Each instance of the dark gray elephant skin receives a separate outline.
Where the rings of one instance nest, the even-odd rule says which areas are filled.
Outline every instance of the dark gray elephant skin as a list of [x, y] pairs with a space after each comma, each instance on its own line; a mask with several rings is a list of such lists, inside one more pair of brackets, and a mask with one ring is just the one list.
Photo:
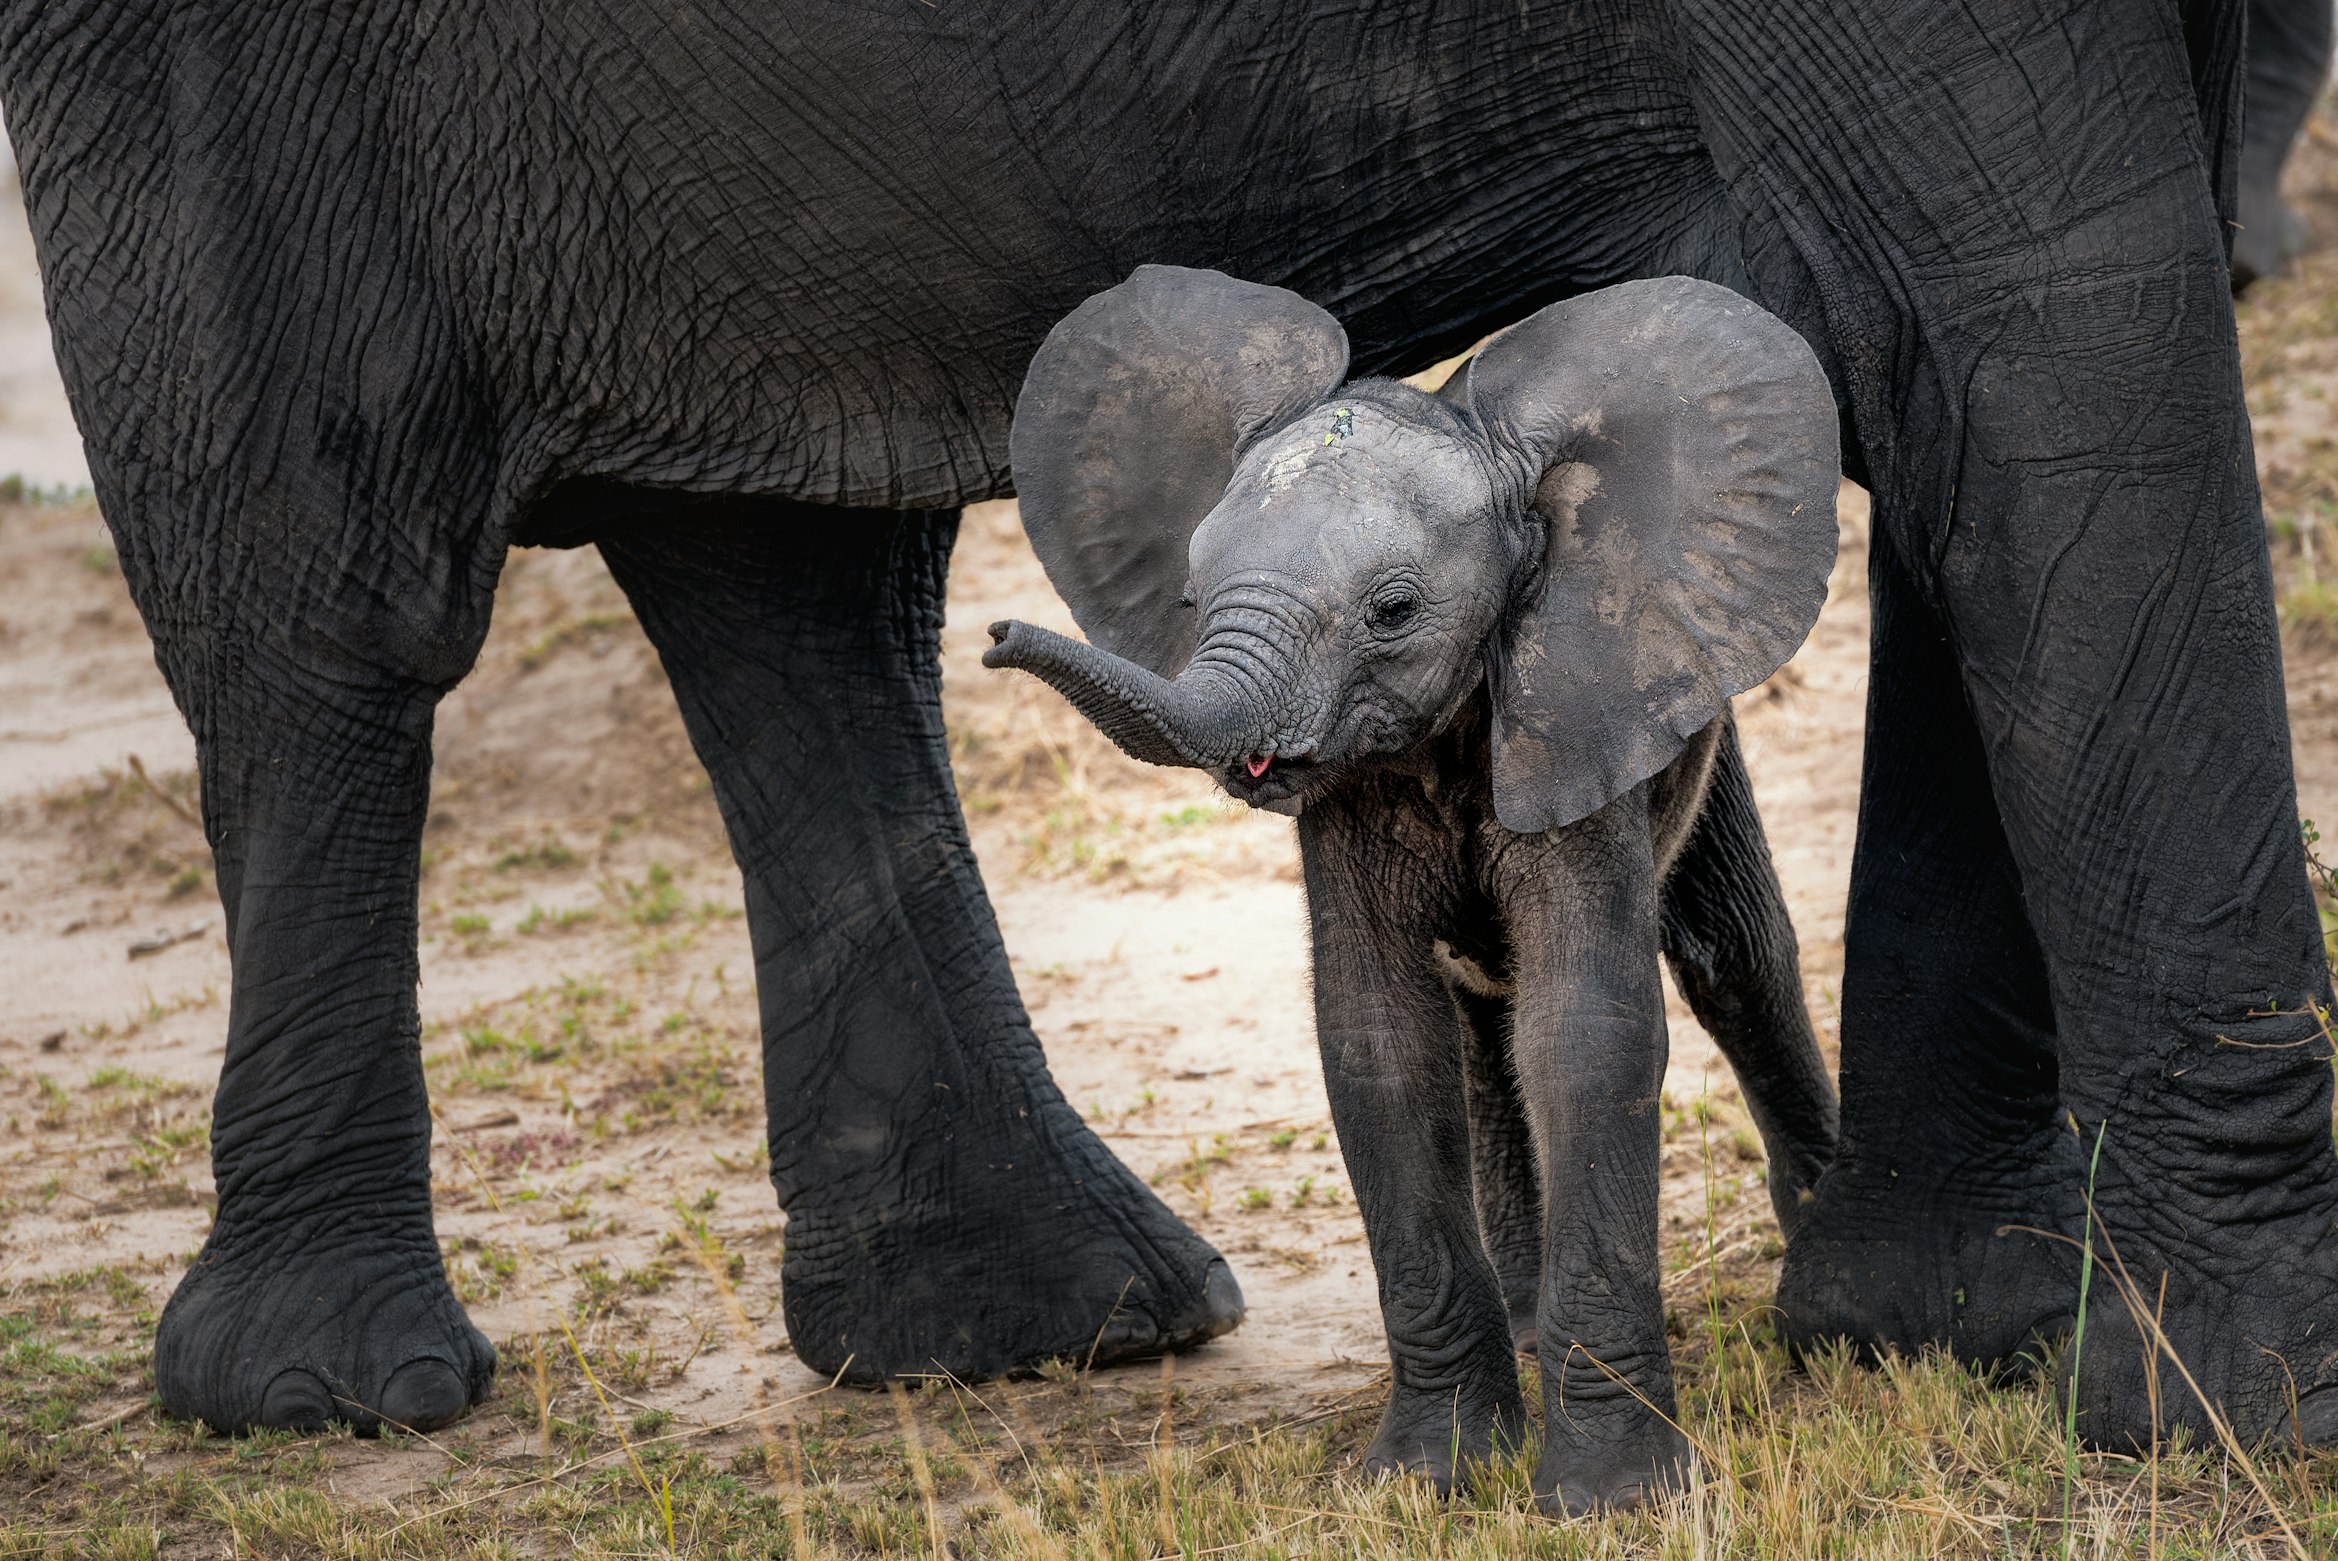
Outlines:
[[[935, 636], [955, 506], [1004, 492], [1015, 391], [1048, 328], [1146, 262], [1211, 268], [1314, 298], [1344, 324], [1358, 374], [1410, 372], [1556, 300], [1629, 278], [1695, 275], [1751, 297], [1806, 338], [1834, 385], [1847, 470], [1873, 492], [1874, 672], [1842, 1005], [1842, 1138], [1785, 1260], [1788, 1333], [2001, 1359], [2074, 1304], [2063, 1248], [2010, 1227], [2077, 1233], [2082, 1174], [2068, 1120], [2104, 1137], [2096, 1204], [2195, 1377], [2241, 1429], [2338, 1436], [2338, 1182], [2326, 1048], [2308, 1015], [2329, 993], [2296, 823], [2277, 633], [2228, 289], [2246, 23], [2240, 0], [1622, 0], [1218, 6], [863, 3], [0, 0], [0, 76], [64, 376], [128, 581], [193, 734], [234, 965], [214, 1139], [217, 1223], [157, 1332], [162, 1401], [218, 1425], [444, 1420], [486, 1390], [493, 1357], [447, 1288], [431, 1226], [413, 939], [433, 708], [473, 662], [510, 546], [598, 543], [670, 671], [741, 859], [756, 955], [789, 1339], [823, 1370], [997, 1372], [1069, 1352], [1109, 1359], [1201, 1340], [1239, 1314], [1232, 1276], [1090, 1134], [1049, 1083], [964, 840], [939, 726]], [[2153, 1405], [2127, 1311], [2098, 1283], [2078, 1404], [2084, 1433], [2114, 1446], [2204, 1418], [2187, 1396]]]
[[1137, 758], [1205, 768], [1250, 804], [1297, 813], [1313, 933], [1316, 1012], [1328, 1092], [1375, 1262], [1392, 1363], [1392, 1394], [1367, 1466], [1422, 1470], [1446, 1488], [1525, 1432], [1513, 1348], [1539, 1352], [1546, 1413], [1535, 1491], [1554, 1511], [1637, 1505], [1685, 1470], [1658, 1285], [1659, 1094], [1666, 1059], [1658, 947], [1739, 1071], [1772, 1155], [1771, 1197], [1789, 1232], [1834, 1150], [1837, 1103], [1805, 1013], [1794, 942], [1742, 767], [1727, 702], [1789, 657], [1822, 606], [1836, 543], [1837, 426], [1823, 370], [1795, 332], [1724, 287], [1683, 278], [1628, 283], [1549, 306], [1497, 339], [1437, 398], [1388, 379], [1340, 384], [1349, 353], [1336, 321], [1291, 293], [1200, 271], [1147, 266], [1052, 331], [1026, 379], [1011, 437], [1026, 529], [1093, 645], [1003, 622], [985, 661], [1044, 676]]
[[2309, 237], [2302, 219], [2280, 198], [2280, 182], [2287, 158], [2313, 104], [2330, 84], [2333, 40], [2333, 0], [2249, 0], [2247, 30], [2248, 53], [2242, 149], [2239, 160], [2232, 270], [2236, 294], [2261, 277], [2282, 275], [2305, 248]]

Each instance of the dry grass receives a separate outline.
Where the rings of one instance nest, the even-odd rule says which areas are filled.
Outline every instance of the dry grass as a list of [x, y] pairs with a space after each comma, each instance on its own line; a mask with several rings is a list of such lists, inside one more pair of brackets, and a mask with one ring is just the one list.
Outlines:
[[[2265, 1556], [2329, 1554], [2338, 1544], [2338, 1456], [2260, 1455], [2251, 1474], [2216, 1450], [2176, 1447], [2151, 1460], [2084, 1454], [2072, 1484], [2056, 1404], [2043, 1384], [1993, 1387], [1939, 1358], [1864, 1369], [1837, 1355], [1792, 1371], [1757, 1307], [1719, 1292], [1680, 1343], [1682, 1421], [1704, 1460], [1701, 1479], [1663, 1510], [1557, 1525], [1533, 1514], [1525, 1463], [1490, 1470], [1469, 1495], [1447, 1504], [1411, 1482], [1366, 1482], [1353, 1469], [1379, 1408], [1375, 1390], [1267, 1424], [1229, 1424], [1167, 1369], [975, 1386], [939, 1380], [886, 1399], [825, 1388], [710, 1426], [630, 1407], [639, 1378], [589, 1297], [556, 1312], [538, 1333], [506, 1339], [501, 1397], [459, 1428], [409, 1449], [441, 1470], [420, 1492], [360, 1504], [334, 1494], [345, 1439], [261, 1435], [222, 1441], [154, 1417], [142, 1341], [152, 1324], [139, 1277], [106, 1269], [13, 1288], [0, 1312], [0, 1479], [14, 1503], [0, 1523], [0, 1555], [496, 1556], [564, 1551], [578, 1556], [927, 1554], [1010, 1557], [1303, 1556]], [[703, 1225], [676, 1243], [727, 1298], [728, 1254]], [[515, 1283], [542, 1284], [523, 1258]]]

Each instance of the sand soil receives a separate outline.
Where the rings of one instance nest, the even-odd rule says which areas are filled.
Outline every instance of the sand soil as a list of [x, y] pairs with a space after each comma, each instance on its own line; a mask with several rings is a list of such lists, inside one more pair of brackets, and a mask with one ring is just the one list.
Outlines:
[[[422, 896], [424, 1049], [439, 1120], [433, 1157], [440, 1231], [456, 1286], [508, 1360], [498, 1398], [465, 1434], [522, 1448], [542, 1433], [529, 1361], [565, 1322], [608, 1393], [684, 1433], [743, 1440], [746, 1410], [824, 1389], [787, 1351], [777, 1285], [785, 1226], [766, 1181], [752, 967], [737, 875], [657, 661], [595, 553], [515, 554], [479, 668], [442, 708]], [[1129, 765], [1032, 680], [980, 668], [985, 623], [1011, 615], [1069, 629], [1006, 503], [970, 510], [959, 541], [946, 630], [946, 698], [961, 792], [1006, 941], [1057, 1080], [1118, 1154], [1231, 1258], [1251, 1304], [1244, 1327], [1170, 1368], [1205, 1417], [1292, 1419], [1372, 1402], [1386, 1368], [1369, 1262], [1314, 1059], [1302, 901], [1290, 824], [1230, 805], [1200, 778]], [[207, 1101], [220, 1064], [229, 971], [194, 798], [191, 742], [163, 687], [94, 508], [58, 502], [0, 506], [0, 1273], [0, 1291], [103, 1268], [121, 1275], [110, 1311], [124, 1340], [150, 1323], [208, 1226]], [[1831, 1057], [1866, 690], [1866, 496], [1846, 487], [1831, 598], [1802, 653], [1738, 706], [1749, 762], [1800, 937], [1810, 1006]], [[1675, 997], [1666, 1120], [1667, 1297], [1693, 1314], [1714, 1287], [1766, 1295], [1781, 1251], [1762, 1185], [1762, 1158], [1726, 1067]], [[0, 468], [20, 457], [41, 483], [76, 480], [78, 452], [60, 435], [19, 214], [0, 224]], [[2281, 406], [2264, 405], [2269, 491], [2310, 517], [2329, 452], [2327, 334], [2268, 324], [2250, 350], [2289, 374]], [[2291, 647], [2304, 812], [2338, 821], [2338, 666], [2306, 622]], [[429, 1449], [342, 1443], [332, 1455], [336, 1489], [363, 1500], [414, 1491], [444, 1467]], [[1156, 1392], [1159, 1367], [1099, 1373], [1085, 1391]], [[2312, 519], [2275, 540], [2287, 583], [2312, 556]], [[590, 1407], [591, 1383], [551, 1373], [554, 1417]], [[91, 1415], [149, 1413], [129, 1392]]]

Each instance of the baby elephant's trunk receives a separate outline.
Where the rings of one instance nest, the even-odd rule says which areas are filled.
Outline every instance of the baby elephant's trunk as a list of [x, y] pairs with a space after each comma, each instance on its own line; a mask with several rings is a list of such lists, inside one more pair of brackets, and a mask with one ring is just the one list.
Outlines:
[[1269, 713], [1252, 693], [1217, 665], [1192, 665], [1173, 682], [1097, 647], [1027, 624], [1008, 620], [990, 626], [995, 645], [982, 657], [986, 667], [1026, 669], [1054, 687], [1126, 755], [1149, 764], [1216, 769], [1252, 753], [1269, 723]]

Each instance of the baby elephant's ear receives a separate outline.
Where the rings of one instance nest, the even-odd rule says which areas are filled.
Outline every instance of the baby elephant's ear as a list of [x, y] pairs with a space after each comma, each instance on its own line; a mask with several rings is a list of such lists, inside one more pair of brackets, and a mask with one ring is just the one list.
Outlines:
[[1196, 269], [1145, 265], [1125, 282], [1089, 299], [1053, 329], [1033, 360], [1015, 411], [1010, 452], [1024, 527], [1051, 581], [1091, 641], [1164, 677], [1181, 671], [1194, 648], [1195, 614], [1176, 604], [1187, 583], [1189, 543], [1194, 530], [1225, 493], [1241, 450], [1331, 393], [1344, 378], [1349, 351], [1344, 331], [1327, 312], [1290, 292]]
[[1496, 339], [1468, 365], [1460, 395], [1502, 444], [1525, 451], [1546, 539], [1542, 573], [1516, 611], [1494, 690], [1494, 798], [1500, 822], [1521, 833], [1577, 822], [1673, 761], [1691, 737], [1794, 654], [1822, 607], [1836, 547], [1835, 499], [1840, 471], [1836, 407], [1810, 347], [1784, 323], [1727, 288], [1679, 276], [1623, 284], [1549, 306]]

